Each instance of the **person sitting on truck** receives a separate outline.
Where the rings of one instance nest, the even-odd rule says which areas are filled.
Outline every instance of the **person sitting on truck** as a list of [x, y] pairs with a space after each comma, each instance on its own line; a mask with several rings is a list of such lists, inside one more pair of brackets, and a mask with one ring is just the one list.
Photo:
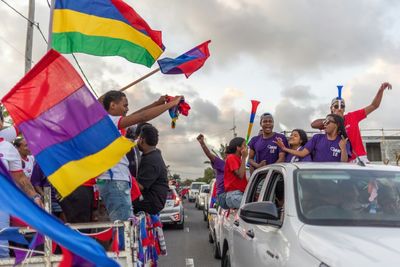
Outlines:
[[248, 153], [245, 139], [241, 137], [234, 137], [230, 142], [226, 150], [227, 157], [226, 158], [224, 172], [224, 187], [226, 194], [226, 204], [228, 208], [239, 208], [243, 195], [245, 189], [247, 185], [246, 170], [246, 160]]
[[213, 188], [216, 188], [216, 192], [217, 200], [218, 205], [225, 209], [227, 208], [225, 201], [224, 184], [224, 172], [225, 164], [224, 160], [220, 158], [212, 153], [211, 152], [205, 143], [203, 134], [199, 134], [198, 138], [197, 139], [200, 144], [202, 149], [205, 154], [209, 159], [211, 163], [211, 165], [215, 173], [216, 179], [216, 186]]
[[142, 193], [143, 199], [138, 199], [133, 202], [133, 208], [135, 213], [143, 211], [153, 215], [158, 214], [164, 207], [166, 201], [169, 188], [167, 174], [167, 168], [162, 157], [161, 152], [156, 146], [158, 143], [158, 130], [153, 126], [147, 125], [142, 128], [137, 142], [139, 150], [142, 152], [142, 155], [138, 170], [137, 180], [140, 190]]

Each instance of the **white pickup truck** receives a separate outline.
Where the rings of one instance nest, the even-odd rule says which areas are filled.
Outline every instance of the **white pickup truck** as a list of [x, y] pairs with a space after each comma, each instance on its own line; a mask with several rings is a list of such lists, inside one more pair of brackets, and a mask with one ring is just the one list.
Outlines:
[[326, 267], [349, 266], [400, 266], [400, 181], [400, 167], [371, 165], [363, 166], [345, 163], [285, 163], [271, 165], [258, 169], [252, 176], [245, 191], [240, 210], [220, 210], [217, 227], [217, 247], [222, 257], [222, 266], [307, 266]]

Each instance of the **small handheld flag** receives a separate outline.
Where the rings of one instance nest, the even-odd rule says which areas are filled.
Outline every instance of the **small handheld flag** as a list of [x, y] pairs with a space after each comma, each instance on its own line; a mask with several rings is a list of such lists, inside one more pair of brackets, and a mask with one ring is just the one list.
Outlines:
[[165, 74], [184, 74], [187, 78], [194, 72], [201, 68], [204, 64], [207, 59], [210, 55], [208, 45], [211, 41], [209, 40], [199, 45], [185, 53], [174, 59], [170, 58], [164, 58], [157, 61], [160, 67], [161, 72]]
[[251, 133], [255, 117], [258, 106], [260, 103], [259, 101], [255, 100], [251, 100], [252, 107], [251, 110], [250, 119], [247, 133], [246, 140], [246, 144], [248, 143]]

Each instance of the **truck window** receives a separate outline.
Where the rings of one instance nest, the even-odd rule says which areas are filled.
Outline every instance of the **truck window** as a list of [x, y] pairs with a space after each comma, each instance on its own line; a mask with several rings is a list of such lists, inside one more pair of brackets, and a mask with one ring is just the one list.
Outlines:
[[246, 203], [257, 202], [260, 196], [261, 191], [263, 187], [268, 172], [263, 172], [265, 173], [260, 173], [254, 178], [250, 187], [249, 188], [250, 191], [248, 195], [247, 196]]
[[263, 201], [270, 201], [274, 203], [278, 209], [278, 210], [280, 214], [281, 221], [283, 220], [284, 206], [284, 181], [283, 174], [278, 171], [274, 170], [272, 174], [266, 189], [263, 199]]

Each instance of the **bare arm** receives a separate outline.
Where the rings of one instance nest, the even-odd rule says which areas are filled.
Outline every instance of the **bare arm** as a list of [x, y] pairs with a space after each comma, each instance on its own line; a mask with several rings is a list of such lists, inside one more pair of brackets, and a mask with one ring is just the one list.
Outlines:
[[212, 162], [214, 162], [216, 157], [215, 155], [211, 153], [211, 152], [207, 146], [204, 141], [204, 137], [201, 133], [197, 138], [197, 139], [200, 144], [202, 149], [205, 154], [210, 160]]
[[[24, 173], [25, 172], [20, 171], [18, 172], [12, 172], [10, 173], [12, 177], [15, 182], [20, 188], [23, 191], [31, 198], [38, 194], [36, 192], [29, 180]], [[36, 198], [34, 200], [36, 204], [37, 204], [42, 207], [43, 207], [43, 204], [41, 200], [42, 199]]]
[[40, 186], [34, 186], [35, 191], [37, 192], [42, 196], [44, 196], [44, 192], [42, 187]]
[[239, 169], [234, 171], [234, 174], [240, 179], [241, 179], [245, 178], [246, 164], [247, 153], [247, 149], [246, 147], [244, 151], [242, 151], [241, 162], [241, 164]]
[[324, 125], [323, 123], [324, 119], [316, 119], [318, 120], [314, 120], [311, 124], [311, 126], [313, 129], [317, 129], [321, 130], [324, 129]]
[[282, 152], [280, 152], [279, 155], [279, 157], [277, 161], [276, 160], [277, 163], [281, 162], [285, 162], [285, 157], [286, 153]]
[[145, 110], [161, 105], [165, 104], [166, 100], [166, 96], [161, 96], [159, 99], [151, 104], [144, 107], [132, 113], [133, 114], [139, 113]]
[[348, 138], [344, 139], [343, 137], [339, 142], [339, 146], [341, 151], [341, 162], [348, 162], [348, 158], [347, 147], [346, 148]]
[[168, 103], [149, 108], [140, 112], [135, 112], [127, 116], [121, 118], [119, 125], [120, 128], [124, 128], [140, 123], [146, 122], [158, 116], [169, 109], [179, 104], [181, 98], [180, 96], [175, 98], [174, 99], [174, 100]]
[[309, 150], [305, 148], [299, 151], [297, 150], [287, 148], [283, 142], [281, 138], [276, 138], [276, 141], [274, 141], [280, 148], [283, 151], [291, 154], [298, 157], [304, 157], [310, 154]]
[[383, 82], [377, 93], [371, 104], [364, 108], [366, 113], [366, 115], [368, 115], [372, 112], [376, 110], [380, 106], [383, 96], [384, 90], [387, 89], [392, 89], [392, 85], [390, 83], [386, 82], [384, 84]]

